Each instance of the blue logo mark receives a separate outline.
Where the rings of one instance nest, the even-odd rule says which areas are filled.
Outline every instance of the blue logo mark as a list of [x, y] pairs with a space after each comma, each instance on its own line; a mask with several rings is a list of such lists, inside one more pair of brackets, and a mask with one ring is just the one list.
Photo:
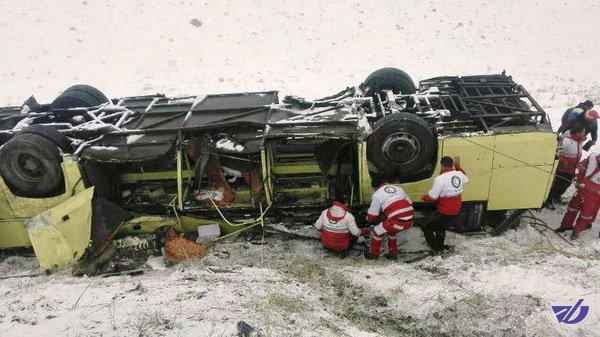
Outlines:
[[[579, 299], [574, 306], [552, 306], [553, 311], [556, 316], [559, 323], [571, 324], [575, 324], [579, 323], [585, 319], [589, 311], [589, 306], [582, 306], [583, 299]], [[579, 309], [579, 313], [575, 316], [575, 314]]]

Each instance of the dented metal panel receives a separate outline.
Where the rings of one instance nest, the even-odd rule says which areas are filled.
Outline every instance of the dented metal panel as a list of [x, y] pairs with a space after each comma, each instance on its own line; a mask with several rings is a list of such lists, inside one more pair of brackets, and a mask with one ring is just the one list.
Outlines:
[[31, 246], [25, 223], [27, 219], [61, 203], [67, 200], [73, 195], [84, 190], [80, 172], [77, 163], [72, 156], [67, 155], [63, 157], [62, 169], [65, 180], [65, 192], [61, 195], [50, 198], [28, 198], [15, 196], [7, 186], [3, 179], [0, 178], [0, 248], [28, 247]]
[[75, 195], [62, 203], [43, 212], [26, 221], [27, 230], [41, 269], [60, 269], [68, 266], [80, 258], [90, 243], [92, 222], [92, 201], [94, 188], [91, 187]]

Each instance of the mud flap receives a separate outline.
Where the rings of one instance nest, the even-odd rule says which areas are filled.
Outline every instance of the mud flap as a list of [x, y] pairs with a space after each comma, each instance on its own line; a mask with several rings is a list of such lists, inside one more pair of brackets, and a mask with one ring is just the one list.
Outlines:
[[43, 270], [56, 269], [62, 269], [72, 264], [80, 258], [90, 243], [92, 222], [92, 203], [94, 188], [90, 187], [56, 206], [27, 220], [26, 225], [29, 236], [40, 266]]

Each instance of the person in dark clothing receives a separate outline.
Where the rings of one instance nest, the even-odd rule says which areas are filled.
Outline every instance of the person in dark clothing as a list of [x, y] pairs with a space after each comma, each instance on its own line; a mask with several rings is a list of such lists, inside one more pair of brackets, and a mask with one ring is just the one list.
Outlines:
[[462, 194], [464, 190], [464, 185], [469, 181], [465, 171], [460, 167], [460, 157], [451, 158], [446, 156], [441, 159], [441, 164], [442, 168], [439, 176], [434, 179], [433, 185], [430, 191], [422, 197], [422, 201], [435, 204], [437, 211], [427, 224], [422, 228], [425, 239], [435, 255], [450, 248], [450, 246], [444, 244], [445, 240], [446, 230], [449, 227], [456, 221], [457, 217], [460, 212], [462, 203]]
[[559, 163], [556, 172], [555, 178], [548, 196], [546, 203], [546, 207], [553, 208], [553, 203], [558, 203], [561, 201], [561, 197], [571, 184], [576, 172], [577, 165], [581, 159], [585, 139], [585, 130], [582, 124], [577, 123], [572, 126], [570, 130], [564, 133], [558, 153]]
[[591, 141], [586, 144], [584, 148], [586, 151], [597, 142], [598, 131], [597, 122], [599, 115], [595, 110], [592, 110], [593, 106], [592, 102], [588, 100], [566, 110], [561, 119], [561, 125], [558, 130], [558, 134], [560, 135], [571, 129], [574, 124], [579, 124], [583, 125], [586, 131], [586, 136], [590, 133]]

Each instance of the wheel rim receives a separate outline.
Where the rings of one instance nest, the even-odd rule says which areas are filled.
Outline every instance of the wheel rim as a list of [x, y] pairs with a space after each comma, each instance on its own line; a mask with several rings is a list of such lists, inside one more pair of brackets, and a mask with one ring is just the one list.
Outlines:
[[399, 164], [406, 164], [416, 159], [416, 158], [420, 152], [420, 145], [417, 139], [408, 133], [399, 132], [401, 133], [395, 133], [387, 137], [382, 147], [382, 155], [392, 162]]
[[42, 161], [38, 158], [27, 153], [23, 153], [18, 155], [17, 159], [14, 164], [16, 166], [14, 171], [26, 179], [40, 181], [45, 176], [47, 172], [46, 167]]

